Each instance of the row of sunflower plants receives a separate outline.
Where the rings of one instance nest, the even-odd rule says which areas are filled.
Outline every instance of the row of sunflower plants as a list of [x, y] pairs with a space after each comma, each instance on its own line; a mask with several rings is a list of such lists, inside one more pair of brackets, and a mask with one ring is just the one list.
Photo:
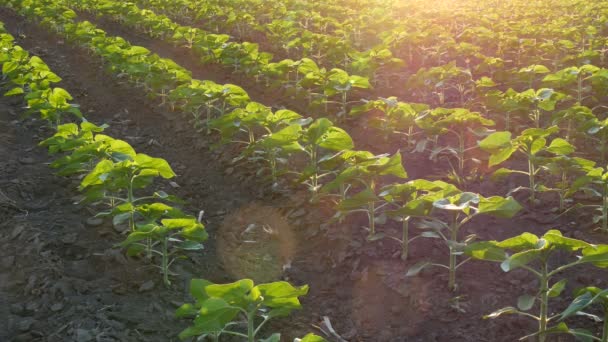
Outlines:
[[338, 107], [338, 117], [344, 117], [353, 99], [355, 89], [369, 89], [371, 85], [367, 77], [351, 74], [340, 68], [328, 69], [321, 67], [310, 58], [304, 58], [297, 60], [286, 59], [274, 62], [271, 54], [260, 51], [257, 44], [246, 42], [241, 43], [233, 41], [225, 34], [213, 34], [198, 28], [180, 25], [163, 16], [147, 10], [143, 10], [133, 3], [120, 3], [110, 0], [88, 0], [75, 2], [65, 2], [72, 7], [96, 13], [98, 15], [109, 16], [129, 26], [137, 28], [152, 36], [193, 50], [200, 56], [203, 63], [219, 63], [231, 68], [233, 72], [244, 73], [263, 83], [284, 89], [291, 95], [305, 100], [316, 108], [322, 108], [325, 115], [330, 113], [329, 106]]
[[[176, 176], [166, 160], [136, 152], [127, 142], [102, 134], [108, 125], [95, 125], [84, 118], [76, 105], [68, 102], [73, 99], [66, 90], [51, 86], [61, 80], [39, 57], [33, 56], [14, 43], [14, 38], [4, 30], [4, 26], [0, 22], [0, 62], [3, 72], [2, 88], [6, 89], [5, 96], [22, 96], [27, 105], [26, 115], [36, 115], [57, 131], [54, 135], [42, 141], [40, 145], [48, 148], [50, 154], [57, 156], [50, 166], [57, 170], [57, 174], [81, 179], [79, 190], [83, 192], [82, 202], [99, 208], [98, 217], [111, 217], [113, 225], [127, 224], [127, 236], [118, 246], [125, 248], [128, 255], [135, 256], [144, 253], [150, 259], [158, 255], [163, 280], [166, 286], [170, 285], [170, 267], [180, 252], [194, 252], [203, 249], [202, 243], [208, 236], [204, 226], [198, 219], [181, 211], [176, 205], [184, 201], [163, 191], [150, 191], [151, 186], [156, 178], [170, 179]], [[256, 341], [262, 327], [272, 318], [284, 316], [301, 307], [298, 297], [306, 295], [309, 286], [295, 287], [286, 282], [276, 282], [254, 286], [250, 280], [241, 280], [233, 284], [216, 285], [201, 279], [192, 279], [190, 288], [193, 297], [198, 301], [194, 305], [186, 304], [176, 311], [177, 317], [194, 317], [193, 326], [180, 333], [181, 340], [193, 336], [213, 336], [217, 338], [222, 334], [239, 336], [250, 342]], [[310, 334], [301, 341], [326, 341], [321, 337]], [[280, 334], [275, 333], [263, 341], [280, 341]], [[246, 319], [245, 328], [239, 327], [242, 313]], [[71, 122], [77, 119], [80, 123]]]
[[[106, 125], [98, 126], [84, 119], [77, 105], [69, 102], [74, 98], [64, 89], [52, 86], [62, 79], [52, 72], [41, 59], [14, 45], [14, 37], [4, 32], [1, 37], [2, 49], [1, 61], [4, 81], [3, 86], [9, 89], [4, 96], [22, 96], [27, 105], [25, 115], [36, 115], [50, 124], [57, 131], [53, 136], [41, 142], [41, 146], [47, 147], [50, 153], [58, 156], [50, 165], [62, 176], [71, 176], [82, 179], [79, 188], [83, 193], [82, 202], [94, 205], [102, 210], [96, 216], [111, 217], [114, 225], [128, 224], [129, 232], [121, 246], [128, 248], [128, 255], [138, 255], [144, 251], [150, 260], [154, 254], [159, 256], [164, 283], [169, 286], [169, 268], [176, 253], [182, 250], [198, 250], [202, 248], [201, 244], [207, 237], [204, 226], [193, 217], [168, 204], [178, 200], [164, 191], [151, 192], [150, 186], [156, 178], [170, 179], [176, 176], [167, 161], [136, 152], [127, 142], [103, 134]], [[72, 118], [82, 120], [80, 124], [70, 122]]]

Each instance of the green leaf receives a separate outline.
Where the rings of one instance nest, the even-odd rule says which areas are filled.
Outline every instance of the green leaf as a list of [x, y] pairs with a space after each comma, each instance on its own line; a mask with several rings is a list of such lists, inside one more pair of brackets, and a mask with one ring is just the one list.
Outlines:
[[20, 87], [16, 87], [8, 91], [4, 94], [4, 96], [8, 96], [21, 95], [25, 93], [24, 89]]
[[254, 285], [253, 281], [249, 279], [243, 279], [232, 283], [222, 284], [212, 284], [205, 287], [206, 293], [212, 298], [221, 298], [229, 303], [240, 307], [245, 308], [247, 303], [246, 302], [245, 296], [253, 289]]
[[142, 168], [153, 170], [159, 173], [160, 176], [166, 179], [174, 178], [176, 175], [171, 168], [167, 161], [161, 158], [154, 158], [149, 156], [145, 154], [140, 153], [135, 156], [135, 162]]
[[299, 287], [293, 287], [290, 283], [283, 281], [276, 282], [265, 284], [261, 284], [257, 286], [263, 298], [263, 303], [267, 306], [273, 308], [283, 308], [296, 309], [301, 307], [298, 297], [307, 295], [309, 288], [307, 284]]
[[268, 337], [269, 338], [259, 340], [259, 342], [279, 342], [281, 341], [281, 337], [280, 333], [275, 333]]
[[403, 166], [402, 161], [401, 153], [399, 151], [389, 158], [383, 163], [379, 165], [370, 165], [370, 170], [378, 169], [380, 175], [392, 175], [401, 178], [407, 178], [408, 176]]
[[190, 293], [192, 297], [194, 297], [197, 302], [202, 302], [210, 297], [207, 295], [206, 290], [205, 290], [208, 285], [212, 285], [213, 283], [207, 280], [203, 279], [191, 279], [190, 284]]
[[504, 198], [499, 196], [493, 196], [488, 198], [480, 197], [478, 209], [478, 214], [487, 214], [502, 218], [511, 218], [523, 208], [516, 200], [511, 197]]
[[338, 205], [338, 210], [344, 211], [348, 211], [361, 208], [366, 206], [373, 202], [379, 201], [379, 199], [374, 192], [370, 189], [365, 189], [348, 198], [340, 201]]
[[604, 268], [608, 268], [608, 245], [599, 245], [594, 247], [590, 247], [583, 249], [583, 257], [578, 261], [584, 263], [591, 263], [598, 267]]
[[310, 125], [307, 131], [307, 136], [310, 142], [311, 143], [330, 150], [339, 151], [352, 149], [354, 146], [352, 139], [347, 132], [340, 128], [333, 126], [333, 123], [329, 120], [325, 118], [318, 119]]
[[49, 103], [54, 107], [62, 107], [66, 102], [71, 100], [73, 99], [71, 95], [64, 89], [60, 88], [53, 88], [53, 89], [49, 97]]
[[507, 254], [504, 249], [497, 246], [496, 242], [490, 241], [483, 241], [470, 244], [465, 247], [465, 254], [475, 259], [484, 260], [489, 261], [502, 262], [507, 258]]
[[497, 180], [501, 179], [508, 176], [509, 175], [515, 171], [505, 168], [501, 168], [497, 170], [492, 174], [492, 179]]
[[517, 307], [522, 311], [527, 311], [531, 309], [534, 305], [536, 298], [533, 296], [526, 294], [519, 297], [518, 296]]
[[549, 289], [548, 296], [552, 298], [557, 297], [562, 293], [565, 288], [567, 281], [567, 279], [563, 279], [557, 282]]
[[564, 139], [560, 138], [555, 138], [547, 148], [546, 150], [551, 153], [561, 155], [568, 155], [574, 152], [575, 150], [574, 146]]
[[587, 291], [588, 288], [583, 288], [585, 289], [579, 290], [579, 294], [572, 302], [560, 315], [560, 320], [562, 320], [576, 314], [594, 303], [599, 300], [601, 302], [607, 300], [604, 298], [608, 294], [608, 290], [604, 290], [597, 293], [591, 291]]
[[537, 248], [540, 240], [536, 235], [529, 233], [525, 232], [518, 236], [512, 237], [495, 244], [500, 248], [509, 249], [516, 251], [520, 251]]
[[328, 342], [327, 340], [320, 336], [316, 335], [312, 333], [307, 334], [307, 335], [300, 339], [297, 339], [293, 342]]
[[546, 139], [541, 137], [541, 138], [534, 139], [530, 145], [530, 153], [533, 155], [535, 155], [540, 151], [546, 146]]
[[499, 150], [494, 153], [491, 154], [489, 158], [489, 163], [487, 164], [491, 167], [497, 165], [507, 160], [511, 157], [513, 153], [517, 151], [517, 147], [515, 146], [508, 146], [503, 149]]
[[411, 277], [416, 276], [424, 269], [432, 265], [432, 263], [427, 261], [422, 261], [417, 263], [408, 269], [405, 276], [407, 277]]
[[230, 305], [230, 304], [221, 298], [209, 298], [202, 303], [197, 316], [194, 321], [194, 325], [186, 329], [179, 334], [179, 338], [183, 340], [187, 338], [202, 335], [206, 333], [214, 333], [221, 332], [227, 324], [233, 320], [239, 312], [238, 308]]
[[181, 306], [176, 310], [175, 315], [178, 318], [191, 317], [196, 315], [198, 311], [198, 309], [193, 305], [189, 303], [186, 303]]
[[479, 147], [484, 151], [491, 152], [505, 148], [511, 145], [511, 136], [512, 138], [511, 132], [504, 131], [502, 132], [496, 132], [489, 135], [484, 139], [478, 142]]
[[501, 263], [501, 268], [505, 273], [510, 271], [526, 265], [531, 262], [537, 259], [541, 256], [541, 251], [536, 249], [528, 250], [513, 254]]
[[462, 192], [462, 193], [446, 198], [437, 200], [433, 204], [433, 206], [439, 209], [455, 211], [466, 211], [470, 208], [472, 204], [476, 204], [480, 202], [480, 197], [478, 194], [469, 192]]
[[577, 341], [588, 342], [592, 342], [594, 341], [593, 336], [594, 336], [592, 332], [588, 330], [584, 329], [570, 329], [568, 332], [573, 335], [576, 339]]
[[491, 319], [496, 318], [502, 315], [507, 314], [517, 314], [518, 312], [518, 310], [516, 308], [512, 307], [506, 307], [495, 311], [487, 315], [484, 315], [483, 318], [486, 319]]
[[585, 241], [564, 237], [560, 231], [556, 230], [550, 230], [543, 235], [543, 240], [544, 239], [552, 245], [560, 249], [570, 251], [570, 252], [581, 249], [586, 248], [590, 248], [593, 246]]

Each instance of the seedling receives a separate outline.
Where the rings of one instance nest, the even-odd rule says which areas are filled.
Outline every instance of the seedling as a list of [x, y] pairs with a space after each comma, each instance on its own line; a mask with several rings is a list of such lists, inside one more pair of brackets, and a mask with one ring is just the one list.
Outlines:
[[[594, 337], [590, 331], [583, 329], [568, 329], [568, 332], [576, 337], [580, 340], [587, 341], [595, 341], [608, 342], [608, 289], [604, 290], [592, 286], [579, 289], [574, 293], [576, 297], [572, 302], [567, 309], [562, 312], [560, 317], [560, 321], [576, 315], [585, 316], [596, 322], [603, 322], [603, 326], [601, 338]], [[599, 317], [596, 315], [583, 311], [594, 304], [598, 304], [602, 309], [603, 313], [603, 317]]]
[[[196, 302], [192, 304], [185, 304], [176, 311], [177, 317], [194, 317], [193, 325], [187, 328], [179, 334], [180, 339], [184, 340], [191, 337], [210, 337], [217, 341], [221, 335], [231, 335], [239, 337], [249, 342], [255, 342], [258, 335], [266, 323], [273, 318], [287, 316], [293, 311], [301, 308], [299, 297], [306, 295], [308, 291], [308, 286], [295, 287], [284, 281], [255, 285], [252, 280], [246, 279], [227, 284], [214, 284], [204, 279], [192, 279], [190, 285], [190, 292]], [[267, 341], [280, 341], [280, 334], [273, 334]]]
[[427, 231], [410, 238], [410, 231], [409, 233], [410, 222], [415, 218], [426, 218], [430, 217], [433, 207], [433, 202], [440, 199], [450, 196], [459, 192], [455, 186], [441, 181], [428, 181], [423, 179], [419, 179], [403, 183], [394, 183], [382, 188], [379, 195], [388, 203], [390, 204], [392, 209], [386, 211], [386, 215], [397, 221], [402, 223], [402, 235], [400, 239], [395, 237], [389, 237], [402, 245], [401, 260], [407, 260], [409, 253], [409, 247], [411, 242], [421, 237], [430, 238], [439, 238], [440, 236], [436, 233], [431, 231]]
[[161, 257], [161, 270], [165, 287], [171, 284], [169, 278], [169, 268], [176, 259], [171, 257], [180, 250], [193, 251], [201, 250], [204, 246], [200, 243], [206, 240], [208, 236], [202, 224], [197, 222], [196, 218], [186, 215], [179, 210], [162, 203], [143, 204], [135, 206], [129, 202], [116, 207], [112, 212], [114, 225], [118, 225], [127, 220], [131, 219], [135, 221], [135, 227], [120, 245], [128, 249], [128, 255], [136, 255], [146, 250], [150, 259], [153, 252]]
[[[531, 318], [538, 321], [538, 330], [532, 334], [522, 337], [520, 341], [537, 335], [539, 342], [546, 342], [548, 334], [569, 332], [566, 324], [562, 322], [549, 328], [549, 323], [559, 318], [561, 314], [550, 316], [549, 306], [551, 298], [559, 297], [564, 289], [567, 281], [565, 278], [551, 284], [551, 280], [560, 273], [571, 268], [577, 269], [584, 264], [591, 264], [597, 267], [604, 268], [608, 267], [608, 245], [593, 245], [584, 241], [565, 237], [557, 230], [550, 230], [540, 237], [530, 233], [524, 233], [518, 236], [501, 241], [488, 241], [471, 244], [465, 250], [467, 255], [475, 259], [498, 262], [505, 273], [520, 268], [527, 270], [539, 280], [538, 292], [534, 295], [526, 294], [519, 297], [517, 307], [505, 307], [483, 317], [486, 318], [496, 318], [505, 314], [515, 314]], [[538, 300], [539, 310], [537, 316], [529, 312]], [[564, 262], [564, 255], [570, 256], [570, 261]]]
[[456, 278], [456, 270], [471, 259], [469, 258], [457, 263], [457, 257], [463, 255], [466, 247], [476, 239], [476, 235], [468, 235], [464, 239], [460, 239], [459, 234], [464, 226], [475, 217], [483, 214], [501, 218], [510, 218], [520, 211], [521, 207], [518, 202], [511, 197], [506, 198], [498, 196], [486, 198], [474, 193], [466, 192], [461, 193], [437, 200], [432, 204], [435, 209], [448, 211], [447, 212], [451, 219], [443, 221], [436, 217], [422, 222], [420, 227], [433, 232], [440, 236], [445, 242], [449, 250], [449, 264], [447, 265], [424, 261], [413, 266], [408, 271], [406, 275], [411, 276], [417, 275], [421, 270], [429, 266], [438, 266], [449, 270], [448, 288], [453, 291], [457, 289]]
[[520, 187], [510, 192], [517, 191], [521, 189], [528, 189], [530, 192], [530, 201], [533, 205], [536, 204], [536, 193], [538, 189], [536, 182], [537, 174], [543, 169], [539, 167], [539, 163], [546, 163], [546, 159], [539, 158], [542, 153], [549, 153], [555, 155], [569, 155], [574, 151], [574, 147], [564, 139], [558, 138], [553, 139], [550, 145], [547, 146], [547, 138], [560, 130], [556, 125], [546, 129], [532, 128], [526, 129], [518, 137], [511, 139], [511, 132], [498, 132], [491, 134], [484, 139], [478, 142], [480, 148], [490, 153], [489, 166], [494, 166], [502, 163], [510, 158], [515, 152], [519, 152], [525, 155], [528, 163], [528, 170], [526, 171], [501, 168], [494, 172], [494, 177], [502, 177], [512, 173], [517, 173], [527, 175], [529, 182], [529, 187]]
[[376, 221], [385, 221], [385, 217], [376, 217], [380, 210], [388, 203], [377, 204], [383, 201], [378, 197], [377, 190], [380, 177], [389, 175], [401, 178], [407, 178], [407, 174], [403, 167], [400, 153], [399, 151], [392, 156], [382, 155], [374, 156], [361, 160], [346, 168], [335, 177], [337, 178], [323, 187], [324, 191], [329, 191], [336, 188], [347, 189], [356, 189], [360, 191], [347, 197], [346, 192], [341, 193], [342, 198], [338, 203], [338, 215], [341, 217], [350, 213], [363, 212], [368, 216], [368, 240], [372, 241], [383, 237], [383, 234], [376, 234]]

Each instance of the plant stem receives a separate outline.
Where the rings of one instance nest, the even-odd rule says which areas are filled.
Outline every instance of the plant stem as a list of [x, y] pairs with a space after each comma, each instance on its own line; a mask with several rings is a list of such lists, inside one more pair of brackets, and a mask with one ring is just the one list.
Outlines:
[[162, 268], [164, 284], [168, 287], [171, 284], [168, 277], [168, 237], [164, 237], [162, 241]]
[[602, 216], [602, 231], [606, 232], [607, 230], [608, 232], [608, 182], [604, 182], [603, 187], [603, 195]]
[[608, 310], [605, 309], [605, 312], [603, 324], [602, 339], [601, 341], [604, 342], [608, 342]]
[[457, 240], [458, 232], [457, 213], [453, 219], [450, 231], [451, 235], [450, 237], [449, 256], [449, 277], [448, 288], [453, 292], [456, 288], [456, 259], [457, 257], [454, 244]]
[[535, 171], [535, 166], [532, 160], [532, 155], [528, 155], [529, 179], [529, 185], [531, 193], [530, 196], [530, 201], [532, 205], [533, 206], [534, 206], [535, 198], [535, 175], [536, 169]]
[[313, 189], [313, 193], [317, 191], [318, 183], [318, 173], [317, 152], [317, 146], [313, 146], [311, 152], [311, 161], [313, 168], [312, 181], [311, 179]]
[[[127, 191], [128, 191], [127, 198], [127, 203], [131, 204], [132, 205], [134, 201], [133, 188], [134, 176], [132, 176], [129, 182], [128, 188]], [[130, 227], [131, 231], [135, 231], [134, 211], [135, 210], [131, 209], [130, 214]]]
[[460, 131], [458, 135], [459, 143], [459, 148], [458, 152], [459, 158], [459, 176], [464, 177], [465, 156], [465, 144], [463, 135], [465, 135], [461, 132]]
[[375, 202], [373, 201], [369, 203], [368, 214], [368, 215], [370, 230], [368, 238], [372, 238], [375, 234]]
[[255, 317], [254, 313], [249, 312], [247, 316], [248, 326], [248, 332], [247, 336], [248, 338], [248, 342], [255, 342], [255, 338], [254, 321], [254, 317]]
[[408, 257], [409, 251], [409, 217], [403, 220], [402, 229], [402, 250], [401, 259], [405, 261]]
[[541, 269], [540, 286], [541, 286], [540, 293], [541, 298], [540, 299], [539, 329], [539, 342], [546, 342], [546, 334], [548, 319], [548, 314], [549, 306], [548, 308], [549, 292], [549, 288], [548, 284], [549, 280], [549, 276], [547, 270], [547, 264], [545, 260], [542, 265]]

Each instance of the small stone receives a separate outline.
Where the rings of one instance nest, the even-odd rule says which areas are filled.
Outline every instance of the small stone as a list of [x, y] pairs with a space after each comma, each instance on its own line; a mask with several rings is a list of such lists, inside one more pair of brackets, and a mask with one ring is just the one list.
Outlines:
[[127, 293], [127, 291], [125, 287], [121, 286], [117, 286], [117, 287], [112, 288], [112, 292], [119, 295], [123, 295]]
[[113, 229], [118, 233], [122, 233], [130, 229], [128, 225], [129, 224], [119, 224], [117, 225], [113, 225]]
[[63, 309], [64, 308], [64, 304], [60, 302], [54, 304], [50, 307], [51, 311], [56, 312], [57, 312]]
[[76, 329], [75, 334], [75, 338], [77, 342], [88, 342], [93, 340], [93, 335], [90, 331], [83, 329]]
[[95, 227], [99, 226], [103, 224], [103, 218], [91, 217], [86, 220], [86, 223], [88, 226]]
[[21, 164], [33, 164], [35, 162], [33, 158], [29, 157], [23, 157], [18, 159]]
[[35, 321], [33, 319], [29, 318], [27, 319], [22, 320], [18, 323], [17, 324], [17, 329], [21, 332], [26, 332], [30, 330], [32, 326]]
[[29, 333], [24, 333], [15, 337], [12, 341], [15, 342], [28, 342], [32, 340], [33, 336]]
[[155, 285], [154, 281], [150, 280], [148, 281], [143, 283], [139, 288], [139, 292], [143, 292], [151, 290], [155, 287]]
[[0, 262], [3, 268], [9, 268], [13, 266], [15, 260], [15, 256], [7, 256], [3, 258], [2, 259]]
[[33, 302], [30, 302], [25, 306], [25, 310], [28, 312], [33, 313], [38, 310], [40, 306], [39, 305], [38, 303], [31, 301]]
[[72, 234], [67, 234], [63, 237], [62, 237], [61, 241], [66, 244], [72, 244], [76, 242], [77, 238], [77, 234], [75, 233], [70, 233]]
[[11, 239], [15, 239], [16, 238], [24, 231], [25, 227], [26, 226], [20, 225], [14, 228], [11, 234]]
[[184, 303], [180, 301], [173, 300], [169, 302], [173, 305], [173, 306], [177, 308], [182, 306]]
[[225, 170], [225, 174], [230, 175], [234, 172], [234, 168], [233, 167], [229, 167]]
[[25, 309], [23, 304], [19, 303], [15, 303], [10, 306], [10, 312], [16, 315], [23, 316], [25, 313]]
[[293, 212], [288, 216], [291, 218], [297, 218], [305, 215], [306, 214], [306, 210], [303, 208], [301, 208]]

